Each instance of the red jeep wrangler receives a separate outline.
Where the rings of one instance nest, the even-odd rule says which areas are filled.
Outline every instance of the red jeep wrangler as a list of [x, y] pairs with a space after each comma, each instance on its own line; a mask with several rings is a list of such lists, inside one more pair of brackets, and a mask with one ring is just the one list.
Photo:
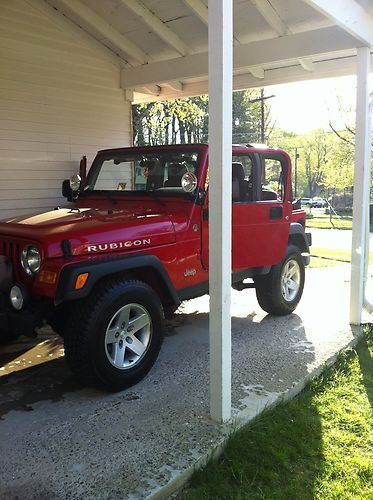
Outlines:
[[[133, 385], [145, 376], [155, 361], [161, 347], [164, 311], [176, 309], [182, 300], [198, 297], [208, 292], [208, 205], [208, 145], [196, 144], [103, 150], [97, 153], [87, 176], [83, 161], [80, 174], [63, 183], [63, 193], [72, 204], [69, 208], [57, 208], [46, 213], [2, 221], [0, 225], [0, 338], [4, 342], [23, 334], [32, 336], [36, 328], [47, 322], [64, 338], [65, 356], [73, 371], [85, 382], [117, 390]], [[304, 285], [304, 266], [309, 262], [309, 238], [305, 231], [305, 212], [291, 203], [291, 164], [289, 156], [282, 150], [235, 146], [232, 153], [232, 286], [236, 289], [255, 287], [259, 304], [268, 313], [278, 315], [291, 313], [300, 301]]]

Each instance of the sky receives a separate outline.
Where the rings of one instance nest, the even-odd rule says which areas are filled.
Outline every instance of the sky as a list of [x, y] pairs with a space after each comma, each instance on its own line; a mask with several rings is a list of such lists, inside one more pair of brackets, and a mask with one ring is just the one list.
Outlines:
[[[301, 134], [317, 128], [329, 129], [329, 119], [335, 128], [343, 128], [346, 123], [353, 124], [356, 93], [356, 76], [351, 76], [344, 77], [293, 83], [265, 87], [265, 95], [273, 95], [277, 96], [269, 100], [272, 119], [276, 121], [276, 127]], [[371, 78], [370, 89], [373, 82]]]

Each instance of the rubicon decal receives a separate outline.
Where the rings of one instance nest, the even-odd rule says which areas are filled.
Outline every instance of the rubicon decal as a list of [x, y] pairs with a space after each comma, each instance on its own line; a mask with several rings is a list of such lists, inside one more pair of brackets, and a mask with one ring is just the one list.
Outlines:
[[141, 239], [124, 241], [116, 242], [105, 243], [96, 245], [88, 245], [87, 248], [88, 252], [95, 252], [115, 250], [135, 247], [139, 247], [151, 244], [151, 238], [147, 239]]

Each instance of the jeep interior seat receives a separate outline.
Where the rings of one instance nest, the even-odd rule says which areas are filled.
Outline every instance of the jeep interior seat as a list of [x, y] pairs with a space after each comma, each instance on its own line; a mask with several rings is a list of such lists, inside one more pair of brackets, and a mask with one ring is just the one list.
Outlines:
[[277, 193], [273, 190], [265, 186], [262, 186], [261, 194], [261, 198], [263, 201], [274, 200], [278, 200], [278, 196]]
[[145, 165], [148, 168], [149, 174], [146, 181], [146, 191], [152, 191], [161, 187], [163, 187], [163, 169], [159, 167], [158, 161], [154, 160], [147, 160]]
[[182, 177], [187, 171], [185, 166], [177, 163], [174, 163], [169, 165], [168, 170], [169, 174], [168, 175], [168, 180], [164, 183], [164, 187], [181, 187], [181, 181]]
[[245, 176], [244, 169], [242, 163], [238, 162], [232, 162], [232, 201], [237, 202], [243, 201], [247, 201], [248, 197], [248, 192], [249, 184], [247, 180], [245, 180]]

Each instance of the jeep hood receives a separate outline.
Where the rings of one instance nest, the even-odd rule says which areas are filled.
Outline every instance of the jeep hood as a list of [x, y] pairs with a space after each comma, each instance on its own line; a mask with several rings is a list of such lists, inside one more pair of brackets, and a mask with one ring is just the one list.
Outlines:
[[121, 251], [139, 250], [147, 247], [168, 244], [175, 242], [175, 233], [173, 225], [169, 217], [156, 207], [142, 210], [124, 209], [101, 210], [88, 208], [74, 209], [64, 208], [47, 212], [41, 214], [8, 219], [0, 222], [0, 235], [20, 240], [40, 243], [47, 257], [51, 258], [63, 256], [61, 242], [68, 239], [73, 255], [83, 255], [106, 254]]

